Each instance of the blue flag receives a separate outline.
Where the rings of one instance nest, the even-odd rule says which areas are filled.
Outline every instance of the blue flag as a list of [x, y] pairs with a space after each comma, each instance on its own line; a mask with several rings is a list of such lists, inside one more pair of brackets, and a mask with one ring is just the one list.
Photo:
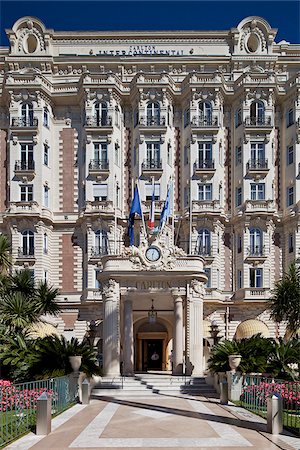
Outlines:
[[139, 214], [142, 218], [142, 211], [139, 193], [137, 185], [136, 186], [134, 192], [134, 196], [132, 202], [130, 211], [129, 215], [128, 226], [128, 233], [130, 240], [130, 245], [134, 245], [134, 224], [135, 214]]
[[171, 200], [171, 187], [169, 184], [166, 199], [161, 213], [160, 220], [160, 230], [161, 232], [168, 218], [171, 214], [171, 208], [170, 204]]

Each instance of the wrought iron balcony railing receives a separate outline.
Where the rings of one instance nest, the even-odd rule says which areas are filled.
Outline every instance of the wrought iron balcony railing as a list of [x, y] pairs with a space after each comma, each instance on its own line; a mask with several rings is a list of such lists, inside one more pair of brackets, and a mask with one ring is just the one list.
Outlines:
[[203, 245], [197, 245], [195, 249], [194, 255], [207, 256], [211, 256], [211, 250], [212, 250], [210, 245], [206, 245], [202, 246]]
[[89, 168], [91, 170], [108, 170], [109, 168], [109, 161], [106, 159], [92, 159], [91, 161], [90, 159]]
[[196, 160], [194, 164], [194, 169], [214, 169], [214, 160], [210, 159], [202, 160], [201, 158], [200, 160]]
[[201, 127], [207, 127], [214, 126], [218, 126], [218, 117], [216, 116], [193, 116], [191, 123], [192, 126]]
[[108, 252], [108, 248], [106, 246], [100, 247], [96, 246], [91, 248], [91, 257], [101, 257], [106, 255], [110, 252]]
[[266, 159], [250, 159], [247, 164], [247, 170], [265, 169], [268, 169], [268, 160]]
[[160, 159], [145, 159], [142, 163], [142, 169], [145, 170], [151, 170], [155, 169], [160, 170], [162, 169], [162, 160]]
[[112, 117], [110, 116], [99, 117], [95, 116], [87, 116], [86, 119], [86, 126], [89, 127], [108, 127], [112, 126]]
[[14, 127], [37, 127], [38, 125], [38, 119], [33, 117], [34, 118], [22, 117], [12, 117], [12, 121], [11, 126]]
[[33, 171], [35, 168], [35, 163], [32, 159], [32, 161], [25, 161], [17, 160], [19, 161], [15, 161], [15, 166], [14, 170], [17, 171]]
[[166, 121], [165, 117], [155, 116], [141, 116], [139, 120], [139, 125], [144, 126], [164, 126], [166, 125]]
[[265, 255], [265, 251], [264, 246], [259, 245], [257, 246], [251, 246], [247, 248], [247, 256], [252, 257], [264, 257]]
[[27, 247], [29, 248], [23, 247], [19, 247], [18, 250], [18, 258], [34, 258], [34, 247]]
[[258, 127], [265, 126], [271, 126], [271, 117], [269, 116], [264, 116], [262, 117], [246, 117], [245, 122], [244, 122], [246, 126], [254, 126]]

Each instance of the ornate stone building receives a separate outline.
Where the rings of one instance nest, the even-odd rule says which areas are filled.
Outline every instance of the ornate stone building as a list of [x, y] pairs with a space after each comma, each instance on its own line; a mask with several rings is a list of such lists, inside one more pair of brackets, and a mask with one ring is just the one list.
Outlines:
[[[91, 322], [106, 374], [118, 374], [122, 361], [125, 373], [150, 369], [170, 369], [170, 354], [173, 347], [174, 372], [203, 373], [209, 350], [211, 321], [219, 326], [219, 337], [238, 338], [260, 331], [271, 336], [283, 335], [286, 330], [270, 321], [265, 302], [274, 284], [291, 261], [299, 257], [300, 146], [299, 137], [300, 113], [300, 81], [299, 68], [300, 46], [283, 41], [275, 43], [276, 31], [261, 17], [247, 17], [232, 29], [223, 31], [139, 32], [63, 32], [47, 29], [41, 21], [32, 17], [22, 17], [7, 32], [10, 48], [0, 47], [0, 230], [11, 238], [14, 269], [29, 268], [36, 279], [45, 279], [60, 289], [59, 302], [63, 311], [54, 324], [60, 334], [84, 338]], [[134, 184], [138, 181], [144, 215], [148, 215], [153, 193], [157, 226], [168, 187], [172, 186], [172, 217], [159, 235], [147, 235], [139, 217], [135, 221], [135, 246], [128, 247], [127, 224]]]

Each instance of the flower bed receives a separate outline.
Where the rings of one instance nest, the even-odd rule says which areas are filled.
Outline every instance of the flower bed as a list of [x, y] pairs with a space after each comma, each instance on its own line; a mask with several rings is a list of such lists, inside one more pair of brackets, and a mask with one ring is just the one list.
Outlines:
[[0, 412], [7, 411], [13, 409], [26, 409], [31, 408], [35, 409], [38, 397], [45, 391], [51, 398], [54, 396], [54, 392], [50, 390], [45, 387], [37, 388], [32, 388], [32, 389], [24, 387], [20, 388], [18, 386], [14, 386], [10, 381], [0, 380]]

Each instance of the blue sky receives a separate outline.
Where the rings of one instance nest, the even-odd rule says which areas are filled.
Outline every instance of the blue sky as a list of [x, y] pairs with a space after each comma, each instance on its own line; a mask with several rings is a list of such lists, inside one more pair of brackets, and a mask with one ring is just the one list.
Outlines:
[[160, 0], [144, 1], [140, 0], [136, 1], [103, 1], [99, 0], [91, 1], [78, 1], [74, 0], [64, 1], [47, 0], [31, 1], [0, 0], [0, 16], [1, 36], [0, 45], [8, 45], [4, 29], [10, 28], [17, 19], [26, 15], [33, 15], [40, 18], [48, 28], [59, 30], [152, 30], [208, 29], [223, 30], [236, 26], [240, 20], [249, 15], [256, 15], [264, 17], [273, 28], [278, 28], [277, 42], [283, 39], [293, 43], [300, 43], [300, 0], [286, 1], [267, 0], [257, 1], [224, 1], [201, 1], [197, 0], [191, 1], [172, 0], [166, 1]]

